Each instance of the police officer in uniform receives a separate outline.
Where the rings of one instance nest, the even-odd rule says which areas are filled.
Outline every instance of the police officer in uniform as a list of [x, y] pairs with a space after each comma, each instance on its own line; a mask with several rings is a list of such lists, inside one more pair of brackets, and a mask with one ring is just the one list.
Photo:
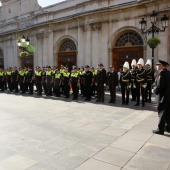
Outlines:
[[12, 77], [13, 81], [13, 82], [15, 93], [18, 93], [18, 87], [19, 73], [18, 69], [15, 65], [14, 69], [13, 78]]
[[25, 93], [25, 78], [26, 74], [25, 76], [25, 70], [24, 70], [21, 68], [19, 72], [19, 81], [20, 89], [21, 93]]
[[91, 71], [90, 72], [90, 68], [87, 64], [85, 67], [85, 71], [83, 76], [84, 80], [84, 82], [85, 96], [86, 96], [85, 101], [91, 101], [91, 93], [93, 81], [93, 75]]
[[136, 70], [137, 70], [136, 66], [137, 64], [135, 59], [133, 59], [131, 63], [131, 65], [132, 69], [130, 70], [131, 76], [131, 93], [132, 97], [131, 101], [136, 101], [136, 82], [135, 84], [136, 76]]
[[28, 68], [27, 79], [26, 77], [28, 84], [29, 90], [29, 94], [32, 95], [33, 93], [34, 77], [34, 73], [31, 67]]
[[[147, 102], [151, 103], [151, 99], [152, 87], [154, 80], [154, 70], [151, 68], [152, 64], [150, 59], [148, 59], [145, 65], [146, 65], [146, 74], [147, 78], [146, 76], [147, 80], [147, 84], [145, 92], [145, 102]], [[149, 99], [148, 97], [149, 95]]]
[[65, 70], [63, 74], [63, 80], [64, 88], [65, 98], [69, 98], [70, 94], [70, 75], [69, 68], [67, 67], [65, 67]]
[[144, 62], [142, 58], [141, 57], [138, 61], [137, 66], [138, 64], [138, 69], [136, 71], [136, 81], [135, 79], [136, 85], [137, 101], [135, 105], [135, 106], [139, 106], [140, 104], [140, 93], [142, 96], [142, 107], [146, 106], [145, 105], [145, 97], [146, 81], [146, 72], [144, 68], [143, 69], [144, 63]]
[[73, 68], [73, 72], [71, 74], [71, 80], [70, 78], [73, 92], [73, 96], [72, 100], [77, 100], [78, 98], [79, 89], [80, 83], [80, 79], [79, 74], [77, 70], [77, 68], [75, 65]]
[[42, 81], [43, 74], [40, 67], [37, 67], [37, 71], [35, 73], [35, 77], [37, 85], [37, 95], [42, 95], [42, 83], [43, 79]]
[[131, 80], [131, 75], [129, 69], [129, 63], [126, 61], [123, 66], [123, 72], [121, 73], [120, 80], [121, 89], [122, 97], [122, 104], [128, 105], [129, 103], [129, 92]]
[[58, 68], [56, 68], [56, 70], [54, 74], [54, 89], [55, 95], [56, 97], [60, 97], [60, 87], [62, 82], [61, 77], [62, 79], [62, 76]]
[[47, 95], [48, 93], [46, 79], [46, 75], [47, 67], [49, 66], [44, 66], [42, 69], [42, 86], [44, 90], [44, 94]]
[[114, 67], [112, 64], [109, 68], [110, 70], [107, 74], [107, 83], [109, 87], [110, 95], [111, 98], [109, 102], [107, 103], [115, 103], [116, 99], [116, 87], [118, 84], [118, 74], [115, 72]]
[[82, 67], [81, 65], [79, 73], [80, 77], [80, 88], [81, 94], [84, 98], [85, 97], [85, 93], [84, 80], [84, 75], [85, 73], [83, 65]]
[[153, 130], [153, 133], [163, 135], [164, 133], [164, 131], [166, 131], [170, 133], [170, 71], [167, 70], [167, 68], [169, 65], [166, 61], [158, 60], [160, 61], [156, 64], [157, 69], [159, 72], [159, 73], [156, 79], [154, 89], [153, 87], [153, 92], [156, 96], [157, 101], [158, 105], [157, 109], [158, 111], [159, 120], [158, 127], [156, 130]]
[[106, 85], [106, 71], [102, 63], [98, 65], [99, 68], [97, 74], [97, 94], [98, 100], [97, 98], [96, 102], [104, 102], [104, 85]]
[[5, 72], [4, 73], [3, 69], [0, 68], [0, 87], [1, 91], [4, 91], [4, 84]]
[[47, 95], [52, 96], [52, 92], [53, 78], [53, 71], [51, 70], [51, 66], [48, 66], [46, 73], [46, 83], [47, 91], [46, 96], [49, 96]]
[[13, 73], [12, 68], [8, 68], [6, 74], [6, 79], [8, 86], [8, 87], [10, 91], [11, 93], [13, 89], [12, 75]]

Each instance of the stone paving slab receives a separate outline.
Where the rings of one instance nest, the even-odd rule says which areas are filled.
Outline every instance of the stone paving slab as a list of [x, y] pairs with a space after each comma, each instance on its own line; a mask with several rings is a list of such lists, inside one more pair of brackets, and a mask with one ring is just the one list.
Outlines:
[[98, 170], [96, 169], [105, 170], [154, 170], [170, 170], [170, 141], [170, 134], [166, 132], [164, 136], [152, 134], [152, 130], [157, 127], [158, 119], [156, 109], [156, 105], [146, 103], [146, 108], [138, 107], [134, 107], [134, 102], [130, 102], [128, 106], [122, 106], [121, 101], [120, 94], [117, 95], [117, 100], [116, 104], [108, 104], [109, 96], [106, 95], [106, 99], [105, 103], [96, 103], [94, 98], [91, 102], [84, 102], [84, 98], [79, 97], [79, 101], [73, 101], [69, 99], [41, 96], [43, 97], [23, 95], [19, 95], [0, 93], [0, 101], [1, 105], [0, 110], [0, 170]]

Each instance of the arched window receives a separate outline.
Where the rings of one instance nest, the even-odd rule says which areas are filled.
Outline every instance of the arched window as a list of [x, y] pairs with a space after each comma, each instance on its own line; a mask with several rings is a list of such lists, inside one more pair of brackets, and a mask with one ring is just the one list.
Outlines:
[[4, 68], [4, 57], [3, 52], [0, 48], [0, 68]]
[[143, 41], [142, 39], [136, 32], [132, 31], [128, 31], [128, 32], [123, 33], [117, 40], [115, 44], [115, 47], [119, 47], [134, 46], [139, 46], [143, 45]]
[[76, 51], [77, 49], [75, 43], [71, 40], [68, 40], [64, 41], [65, 42], [61, 45], [60, 49], [60, 52], [72, 51]]

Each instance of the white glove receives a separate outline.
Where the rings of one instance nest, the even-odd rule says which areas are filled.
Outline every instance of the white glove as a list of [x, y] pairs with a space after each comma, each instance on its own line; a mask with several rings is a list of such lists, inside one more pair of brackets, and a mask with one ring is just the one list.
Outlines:
[[104, 83], [104, 86], [106, 86], [106, 83]]

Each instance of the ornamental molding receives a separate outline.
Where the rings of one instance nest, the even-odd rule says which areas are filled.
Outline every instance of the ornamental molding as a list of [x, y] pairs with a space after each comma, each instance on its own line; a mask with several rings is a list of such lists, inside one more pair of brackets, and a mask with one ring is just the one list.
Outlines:
[[102, 29], [102, 24], [100, 23], [90, 23], [92, 24], [88, 24], [81, 26], [84, 32], [91, 31], [98, 31]]

